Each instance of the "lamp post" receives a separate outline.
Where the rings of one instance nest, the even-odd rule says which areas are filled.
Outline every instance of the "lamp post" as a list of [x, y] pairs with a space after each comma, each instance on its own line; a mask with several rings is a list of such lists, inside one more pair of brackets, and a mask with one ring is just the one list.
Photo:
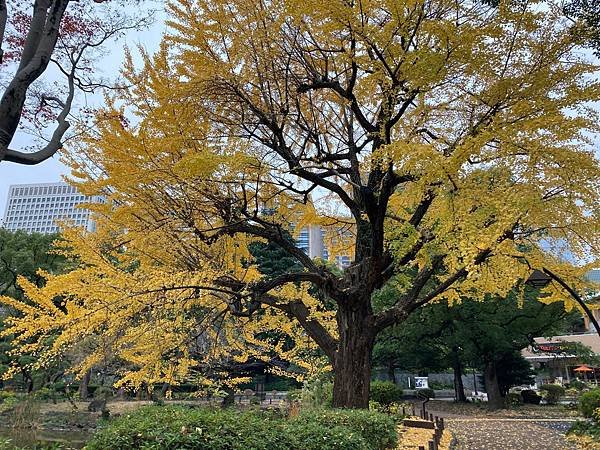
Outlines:
[[584, 311], [590, 321], [594, 326], [598, 335], [600, 336], [600, 325], [587, 305], [575, 290], [571, 287], [562, 279], [547, 268], [543, 268], [542, 272], [536, 268], [525, 283], [537, 288], [542, 288], [548, 285], [553, 280], [560, 284], [581, 307]]

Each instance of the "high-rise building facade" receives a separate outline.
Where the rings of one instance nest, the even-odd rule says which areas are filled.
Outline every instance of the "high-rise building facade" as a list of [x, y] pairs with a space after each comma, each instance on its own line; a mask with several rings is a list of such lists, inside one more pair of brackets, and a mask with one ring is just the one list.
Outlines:
[[49, 233], [57, 233], [60, 227], [59, 222], [64, 221], [82, 227], [89, 231], [95, 231], [95, 225], [91, 218], [90, 211], [77, 206], [83, 203], [101, 202], [103, 197], [87, 197], [78, 192], [74, 187], [62, 182], [56, 183], [10, 185], [2, 226], [9, 231], [21, 230], [26, 232]]
[[317, 225], [310, 225], [303, 228], [300, 232], [296, 241], [298, 248], [302, 249], [310, 258], [318, 258], [327, 259], [327, 249], [325, 248], [323, 236], [323, 231], [321, 227]]
[[[320, 258], [324, 260], [329, 260], [329, 253], [325, 243], [325, 231], [320, 225], [309, 225], [303, 228], [302, 228], [296, 240], [296, 245], [306, 253], [311, 258]], [[351, 264], [351, 258], [345, 255], [343, 256], [335, 256], [334, 261], [337, 266], [343, 269], [347, 267]]]

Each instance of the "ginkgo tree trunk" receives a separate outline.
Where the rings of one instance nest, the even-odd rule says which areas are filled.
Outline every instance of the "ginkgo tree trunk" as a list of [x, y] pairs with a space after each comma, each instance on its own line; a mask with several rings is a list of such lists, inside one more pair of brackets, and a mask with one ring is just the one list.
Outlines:
[[[74, 180], [86, 195], [105, 194], [108, 202], [94, 206], [99, 230], [92, 234], [67, 229], [63, 252], [77, 258], [80, 268], [64, 276], [50, 276], [44, 290], [25, 285], [28, 303], [3, 300], [23, 313], [11, 322], [10, 333], [40, 340], [23, 348], [49, 360], [85, 336], [96, 336], [132, 369], [118, 383], [178, 383], [192, 371], [205, 373], [225, 360], [244, 361], [276, 352], [307, 374], [333, 369], [335, 407], [368, 407], [372, 349], [378, 332], [400, 323], [419, 306], [444, 298], [453, 303], [464, 296], [504, 295], [534, 267], [550, 267], [578, 286], [585, 267], [570, 268], [554, 256], [553, 243], [593, 262], [598, 256], [600, 167], [587, 139], [598, 131], [598, 115], [589, 102], [600, 99], [600, 85], [592, 79], [598, 68], [579, 52], [579, 39], [553, 3], [543, 7], [520, 2], [501, 2], [497, 8], [478, 3], [441, 0], [417, 1], [178, 0], [169, 5], [170, 30], [155, 56], [143, 52], [140, 67], [128, 56], [123, 73], [132, 88], [109, 97], [94, 126], [71, 151]], [[273, 243], [302, 266], [270, 276], [259, 273], [248, 247], [258, 240]], [[309, 225], [321, 226], [329, 263], [312, 258], [288, 239]], [[372, 293], [392, 282], [399, 297], [384, 309], [373, 309]], [[93, 352], [77, 369], [81, 375], [101, 357]], [[43, 335], [51, 331], [61, 334], [50, 349], [43, 346]], [[344, 254], [352, 260], [342, 271], [330, 264]], [[551, 285], [545, 302], [563, 298]]]

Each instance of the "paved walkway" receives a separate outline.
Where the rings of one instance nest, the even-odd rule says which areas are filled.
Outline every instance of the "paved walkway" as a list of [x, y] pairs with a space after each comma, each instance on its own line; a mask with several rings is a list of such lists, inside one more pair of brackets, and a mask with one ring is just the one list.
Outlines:
[[557, 419], [499, 419], [492, 418], [488, 419], [474, 418], [447, 418], [447, 428], [455, 435], [457, 442], [456, 450], [576, 450], [576, 446], [568, 441], [564, 434], [569, 428], [573, 421]]

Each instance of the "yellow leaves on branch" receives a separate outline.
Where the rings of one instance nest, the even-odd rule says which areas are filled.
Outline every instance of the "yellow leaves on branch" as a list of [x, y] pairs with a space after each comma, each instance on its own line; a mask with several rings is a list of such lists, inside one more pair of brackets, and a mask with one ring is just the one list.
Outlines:
[[[138, 385], [144, 380], [175, 382], [191, 370], [218, 374], [221, 362], [267, 359], [276, 354], [311, 373], [326, 366], [307, 332], [279, 307], [298, 303], [308, 310], [308, 323], [317, 323], [333, 340], [339, 335], [333, 309], [305, 283], [287, 282], [266, 289], [269, 302], [256, 309], [255, 291], [265, 281], [249, 250], [251, 243], [299, 233], [304, 226], [320, 225], [330, 259], [342, 254], [358, 259], [353, 270], [378, 258], [359, 238], [367, 227], [381, 227], [381, 250], [390, 256], [392, 279], [409, 292], [415, 271], [441, 265], [430, 284], [441, 285], [463, 270], [466, 275], [435, 297], [457, 301], [463, 296], [504, 295], [533, 269], [549, 264], [579, 288], [580, 270], [571, 270], [552, 257], [551, 246], [561, 242], [576, 258], [595, 263], [600, 245], [600, 168], [588, 137], [600, 131], [598, 112], [589, 106], [600, 98], [597, 67], [585, 60], [555, 3], [519, 5], [503, 2], [494, 10], [481, 2], [368, 0], [358, 2], [309, 0], [235, 1], [176, 0], [169, 3], [170, 31], [154, 56], [142, 50], [139, 67], [128, 54], [122, 74], [132, 87], [107, 98], [92, 130], [86, 130], [65, 156], [73, 170], [73, 182], [87, 195], [105, 195], [107, 202], [92, 206], [98, 221], [97, 234], [68, 229], [60, 249], [80, 264], [69, 274], [49, 277], [43, 290], [24, 283], [28, 301], [2, 300], [22, 313], [9, 324], [22, 348], [54, 357], [84, 339], [100, 342], [79, 369], [94, 365], [102, 358], [120, 358], [131, 369], [122, 382]], [[329, 275], [344, 293], [365, 281], [349, 272], [335, 279], [326, 266], [303, 260], [306, 271]], [[386, 193], [386, 179], [402, 179]], [[43, 338], [53, 334], [57, 336], [47, 348]], [[252, 310], [254, 317], [232, 314]]]

